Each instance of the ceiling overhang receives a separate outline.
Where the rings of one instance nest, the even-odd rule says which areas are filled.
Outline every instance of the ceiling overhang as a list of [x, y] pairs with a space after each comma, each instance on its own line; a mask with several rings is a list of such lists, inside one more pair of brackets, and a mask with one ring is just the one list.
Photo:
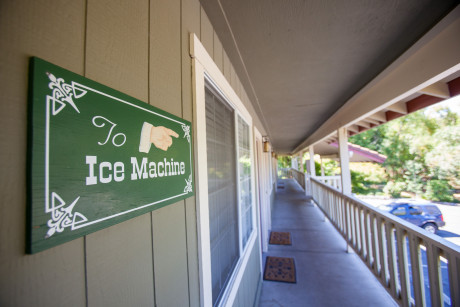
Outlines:
[[458, 1], [426, 1], [414, 0], [373, 2], [363, 1], [284, 1], [200, 0], [236, 71], [266, 131], [275, 150], [279, 153], [295, 153], [328, 137], [341, 127], [350, 127], [355, 130], [364, 125], [364, 129], [380, 123], [382, 118], [391, 115], [402, 101], [418, 95], [436, 96], [441, 99], [446, 95], [445, 84], [460, 62], [460, 40], [452, 38], [460, 35], [459, 9], [452, 11]]

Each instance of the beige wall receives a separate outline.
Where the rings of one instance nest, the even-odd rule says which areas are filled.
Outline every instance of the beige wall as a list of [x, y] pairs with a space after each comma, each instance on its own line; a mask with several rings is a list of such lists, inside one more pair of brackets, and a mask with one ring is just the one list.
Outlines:
[[[197, 34], [210, 54], [245, 104], [250, 105], [247, 96], [222, 46], [198, 0], [28, 0], [0, 1], [0, 170], [0, 306], [160, 306], [199, 306], [199, 288], [196, 213], [195, 199], [191, 198], [33, 255], [25, 255], [27, 107], [28, 58], [36, 56], [125, 93], [191, 121], [192, 117], [192, 97], [191, 64], [189, 53], [189, 32]], [[253, 282], [259, 278], [260, 258], [253, 256], [254, 272], [250, 272], [249, 287], [256, 288]]]

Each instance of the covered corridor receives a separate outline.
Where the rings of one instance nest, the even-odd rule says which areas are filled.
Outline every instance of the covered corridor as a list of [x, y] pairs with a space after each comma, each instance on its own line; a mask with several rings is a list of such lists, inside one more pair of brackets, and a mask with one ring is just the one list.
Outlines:
[[345, 241], [330, 222], [326, 219], [321, 211], [304, 192], [294, 179], [279, 179], [272, 217], [272, 231], [291, 232], [292, 245], [269, 245], [268, 252], [264, 254], [264, 265], [267, 256], [284, 257], [294, 257], [297, 283], [289, 283], [264, 280], [259, 305], [264, 307], [279, 306], [398, 306], [387, 292], [356, 254], [346, 252], [346, 245]]
[[[3, 144], [0, 154], [0, 306], [180, 306], [199, 307], [294, 306], [395, 306], [440, 306], [448, 292], [452, 307], [460, 304], [460, 248], [375, 210], [350, 197], [351, 185], [346, 167], [348, 137], [437, 102], [460, 95], [460, 7], [458, 0], [330, 1], [315, 0], [301, 1], [148, 0], [126, 1], [90, 0], [18, 0], [1, 2], [0, 17], [2, 82], [0, 86], [0, 138]], [[266, 255], [293, 257], [297, 268], [297, 282], [293, 284], [262, 280]], [[310, 159], [310, 173], [303, 173], [306, 154], [341, 159], [340, 191], [327, 186], [314, 172], [314, 160]], [[318, 206], [311, 204], [294, 181], [286, 180], [275, 196], [278, 156], [291, 155], [297, 163], [288, 170], [309, 184]], [[268, 245], [269, 230], [292, 232], [291, 246]], [[159, 175], [173, 161], [180, 164], [180, 175]], [[346, 252], [345, 237], [357, 254]], [[441, 261], [449, 263], [441, 274], [437, 267]], [[320, 210], [329, 213], [326, 221]]]

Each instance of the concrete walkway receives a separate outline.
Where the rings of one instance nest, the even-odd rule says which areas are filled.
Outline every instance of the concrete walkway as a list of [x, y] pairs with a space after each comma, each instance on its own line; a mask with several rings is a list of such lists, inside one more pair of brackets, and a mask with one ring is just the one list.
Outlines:
[[344, 240], [329, 221], [324, 219], [324, 216], [318, 207], [312, 203], [298, 184], [292, 178], [278, 181], [278, 190], [275, 200], [272, 225], [272, 231], [291, 232], [292, 246], [270, 245], [268, 251], [264, 256], [264, 268], [266, 256], [287, 257], [294, 257], [297, 273], [297, 284], [271, 281], [263, 281], [260, 303], [261, 307], [330, 306], [398, 306], [395, 302], [356, 254], [346, 252], [346, 244]]

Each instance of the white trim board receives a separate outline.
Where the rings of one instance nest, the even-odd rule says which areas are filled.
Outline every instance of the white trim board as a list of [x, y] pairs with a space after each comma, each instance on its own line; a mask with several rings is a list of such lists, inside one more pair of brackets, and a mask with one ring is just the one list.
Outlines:
[[[212, 290], [210, 240], [209, 205], [208, 194], [206, 140], [205, 88], [205, 83], [209, 84], [222, 95], [225, 100], [234, 108], [236, 114], [242, 118], [249, 126], [250, 136], [251, 160], [253, 166], [251, 170], [252, 197], [255, 201], [254, 162], [253, 131], [253, 122], [250, 114], [240, 99], [195, 34], [190, 33], [190, 54], [192, 58], [192, 65], [193, 115], [194, 137], [196, 144], [194, 151], [196, 164], [195, 170], [196, 186], [198, 242], [201, 306], [212, 306]], [[257, 241], [257, 233], [258, 225], [256, 219], [257, 210], [255, 208], [256, 204], [252, 205], [253, 230], [245, 248], [240, 251], [240, 257], [229, 282], [222, 296], [219, 306], [232, 306], [234, 302], [252, 251]]]
[[190, 49], [191, 57], [200, 63], [203, 68], [207, 81], [214, 85], [217, 90], [226, 98], [227, 102], [231, 104], [245, 120], [252, 127], [252, 117], [237, 94], [215, 63], [195, 34], [191, 32], [190, 37]]

